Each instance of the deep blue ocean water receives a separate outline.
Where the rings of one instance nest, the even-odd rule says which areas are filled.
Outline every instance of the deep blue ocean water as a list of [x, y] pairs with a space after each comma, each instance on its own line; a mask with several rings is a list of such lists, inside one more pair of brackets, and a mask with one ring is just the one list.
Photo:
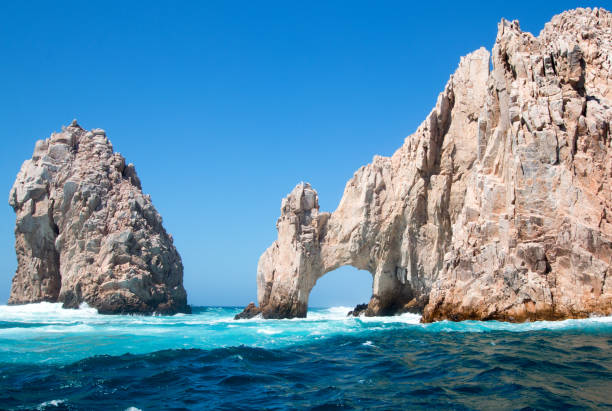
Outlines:
[[15, 307], [0, 306], [0, 409], [19, 410], [38, 410], [285, 409], [612, 409], [612, 317], [516, 324], [472, 321], [419, 324], [419, 316], [410, 314], [384, 318], [345, 318], [348, 307], [310, 310], [307, 320], [231, 320], [241, 308], [195, 307], [193, 315], [159, 316], [104, 316], [87, 307], [77, 310], [62, 310], [58, 304], [42, 303]]

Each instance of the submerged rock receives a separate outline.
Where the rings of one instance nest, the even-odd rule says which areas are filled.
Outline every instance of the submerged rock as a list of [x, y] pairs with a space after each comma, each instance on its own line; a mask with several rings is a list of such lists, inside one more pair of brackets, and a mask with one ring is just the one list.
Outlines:
[[235, 314], [234, 320], [244, 319], [248, 319], [253, 318], [261, 314], [261, 310], [252, 302], [246, 306], [242, 312], [236, 315]]
[[346, 186], [342, 200], [334, 213], [319, 213], [317, 192], [308, 184], [301, 183], [282, 201], [281, 215], [277, 223], [278, 238], [260, 258], [257, 273], [258, 301], [264, 318], [305, 317], [311, 289], [323, 274], [348, 264], [373, 274], [373, 292], [365, 315], [388, 315], [406, 311], [422, 311], [424, 321], [477, 319], [517, 321], [577, 317], [612, 313], [612, 74], [612, 14], [602, 9], [577, 9], [555, 16], [538, 37], [521, 31], [518, 22], [501, 21], [492, 55], [482, 48], [462, 58], [429, 116], [391, 157], [375, 156], [372, 163], [360, 168]]
[[363, 315], [364, 315], [368, 307], [368, 304], [363, 303], [365, 304], [360, 304], [356, 305], [354, 309], [348, 312], [347, 315], [348, 317], [352, 316], [357, 317]]
[[18, 268], [12, 282], [9, 304], [20, 304], [44, 301], [63, 303], [64, 307], [75, 308], [84, 302], [104, 313], [172, 313], [189, 311], [183, 283], [183, 268], [180, 256], [174, 246], [172, 238], [164, 229], [161, 217], [152, 205], [150, 197], [142, 193], [140, 181], [132, 164], [125, 165], [125, 158], [115, 152], [103, 129], [94, 129], [88, 132], [73, 121], [71, 125], [47, 139], [36, 142], [33, 158], [24, 162], [10, 193], [9, 202], [17, 214], [15, 233]]

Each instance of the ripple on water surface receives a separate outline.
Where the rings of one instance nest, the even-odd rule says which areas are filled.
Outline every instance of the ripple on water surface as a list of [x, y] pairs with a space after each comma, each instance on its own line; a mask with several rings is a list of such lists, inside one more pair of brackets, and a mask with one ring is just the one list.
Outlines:
[[103, 316], [86, 307], [80, 310], [63, 310], [56, 304], [43, 303], [16, 307], [0, 306], [0, 404], [9, 409], [98, 409], [221, 408], [270, 409], [303, 408], [324, 409], [395, 408], [490, 409], [551, 408], [612, 408], [610, 397], [612, 374], [612, 321], [611, 317], [569, 321], [514, 324], [494, 322], [476, 322], [421, 324], [415, 315], [381, 318], [347, 318], [348, 307], [312, 310], [306, 320], [231, 320], [239, 308], [196, 308], [193, 314], [168, 317]]

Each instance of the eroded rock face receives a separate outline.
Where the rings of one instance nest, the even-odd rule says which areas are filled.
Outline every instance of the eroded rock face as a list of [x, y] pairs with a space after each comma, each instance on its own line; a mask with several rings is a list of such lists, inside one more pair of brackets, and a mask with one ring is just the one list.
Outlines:
[[125, 165], [125, 160], [119, 153], [115, 153], [103, 130], [97, 129], [87, 132], [75, 122], [47, 139], [37, 142], [32, 159], [25, 161], [10, 193], [9, 202], [17, 214], [15, 233], [18, 267], [12, 283], [9, 305], [46, 301], [63, 303], [65, 307], [75, 308], [84, 302], [104, 313], [174, 313], [189, 311], [182, 282], [183, 270], [181, 259], [173, 244], [172, 237], [163, 229], [161, 217], [152, 205], [150, 197], [142, 194], [140, 181], [132, 164]]
[[493, 69], [489, 72], [490, 54], [483, 48], [463, 57], [427, 119], [391, 158], [375, 156], [372, 163], [359, 169], [346, 186], [342, 200], [334, 213], [319, 213], [317, 193], [307, 184], [299, 184], [282, 203], [277, 239], [260, 258], [257, 275], [258, 301], [266, 318], [306, 316], [309, 292], [321, 275], [347, 264], [373, 274], [373, 292], [366, 315], [385, 315], [414, 309], [423, 313], [423, 321], [477, 319], [522, 320], [553, 319], [612, 313], [612, 139], [610, 133], [612, 117], [612, 14], [602, 9], [575, 9], [554, 17], [537, 38], [520, 30], [518, 22], [501, 21], [492, 55]]
[[368, 308], [368, 304], [359, 304], [355, 306], [355, 308], [347, 313], [347, 317], [357, 317], [361, 316], [365, 314]]
[[261, 313], [261, 312], [260, 308], [255, 305], [255, 303], [251, 302], [245, 308], [242, 312], [234, 316], [235, 321], [236, 320], [245, 319], [249, 319], [255, 317]]

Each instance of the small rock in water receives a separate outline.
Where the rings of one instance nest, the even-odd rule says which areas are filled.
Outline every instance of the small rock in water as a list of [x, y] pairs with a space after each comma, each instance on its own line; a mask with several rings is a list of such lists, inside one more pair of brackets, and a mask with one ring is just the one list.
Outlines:
[[368, 304], [364, 303], [365, 304], [359, 304], [351, 311], [347, 314], [347, 317], [353, 316], [356, 317], [363, 315], [365, 315], [365, 313], [368, 307]]
[[252, 302], [251, 301], [244, 309], [241, 313], [237, 314], [234, 318], [235, 320], [244, 319], [249, 319], [254, 317], [260, 314], [262, 310], [258, 307]]

